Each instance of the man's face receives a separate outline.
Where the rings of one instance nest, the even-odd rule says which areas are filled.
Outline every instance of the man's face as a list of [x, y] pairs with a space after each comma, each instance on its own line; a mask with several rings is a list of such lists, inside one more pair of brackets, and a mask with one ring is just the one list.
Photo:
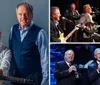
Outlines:
[[96, 53], [95, 57], [99, 62], [100, 60], [100, 51], [99, 49]]
[[89, 6], [87, 6], [85, 10], [87, 14], [88, 13], [91, 13], [92, 11], [91, 7]]
[[52, 15], [53, 19], [57, 21], [61, 20], [60, 19], [61, 13], [60, 15], [60, 10], [58, 9], [56, 9], [54, 13]]
[[21, 28], [28, 27], [26, 26], [30, 24], [33, 17], [33, 15], [26, 6], [22, 5], [17, 8], [19, 9], [16, 9], [16, 13], [18, 21], [21, 26]]
[[75, 10], [75, 5], [73, 3], [70, 7], [70, 10], [73, 11]]
[[69, 63], [73, 61], [74, 59], [74, 53], [71, 51], [70, 51], [66, 54], [65, 55], [65, 61], [69, 62]]

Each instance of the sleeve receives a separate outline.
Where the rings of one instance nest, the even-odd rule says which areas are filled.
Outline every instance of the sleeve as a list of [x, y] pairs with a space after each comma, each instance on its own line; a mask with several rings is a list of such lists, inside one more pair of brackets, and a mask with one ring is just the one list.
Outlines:
[[83, 27], [85, 25], [86, 21], [86, 16], [83, 14], [82, 14], [79, 20], [79, 25], [80, 23]]
[[[4, 50], [3, 48], [2, 55], [2, 60], [1, 62], [0, 69], [4, 70], [3, 71], [3, 75], [7, 75], [10, 68], [11, 55], [11, 51], [7, 48], [5, 48]], [[0, 57], [1, 57], [1, 56], [0, 55]]]
[[[67, 77], [71, 74], [68, 72], [68, 68], [67, 70], [60, 70], [60, 67], [58, 63], [55, 64], [54, 75], [56, 79], [59, 79], [65, 77]], [[61, 67], [62, 67], [62, 66], [61, 65]]]
[[88, 69], [88, 77], [90, 82], [92, 82], [96, 80], [100, 75], [100, 73], [97, 72], [97, 69], [96, 69], [91, 66], [89, 66]]
[[37, 43], [40, 54], [41, 59], [40, 57], [40, 59], [42, 70], [43, 79], [42, 80], [41, 85], [48, 85], [49, 83], [49, 78], [48, 80], [49, 76], [49, 62], [48, 49], [48, 43], [47, 39], [48, 41], [46, 33], [43, 29], [41, 29], [38, 35], [38, 37], [36, 43]]

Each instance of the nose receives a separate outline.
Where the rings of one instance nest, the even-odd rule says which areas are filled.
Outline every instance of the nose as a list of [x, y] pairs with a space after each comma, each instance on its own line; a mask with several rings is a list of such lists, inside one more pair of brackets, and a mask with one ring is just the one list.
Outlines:
[[26, 18], [25, 14], [22, 14], [22, 19], [26, 19]]

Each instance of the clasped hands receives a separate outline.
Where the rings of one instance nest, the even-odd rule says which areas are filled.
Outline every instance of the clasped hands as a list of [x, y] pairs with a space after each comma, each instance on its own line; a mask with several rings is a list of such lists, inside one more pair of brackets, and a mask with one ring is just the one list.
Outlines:
[[68, 71], [69, 73], [73, 71], [77, 71], [77, 68], [73, 65], [70, 67], [69, 67]]

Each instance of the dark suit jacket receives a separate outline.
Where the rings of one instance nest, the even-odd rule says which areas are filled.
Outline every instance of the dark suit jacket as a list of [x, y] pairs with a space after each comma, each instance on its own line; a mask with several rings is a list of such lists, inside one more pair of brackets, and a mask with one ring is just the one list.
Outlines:
[[97, 70], [98, 64], [95, 62], [93, 62], [93, 63], [89, 65], [88, 70], [88, 76], [90, 83], [90, 85], [100, 85], [100, 73], [97, 72]]
[[[65, 61], [59, 61], [61, 62], [57, 62], [55, 65], [54, 75], [57, 81], [57, 85], [80, 85], [75, 83], [78, 83], [76, 82], [77, 80], [75, 77], [75, 72], [74, 71], [70, 73], [68, 71], [69, 68]], [[76, 66], [75, 63], [74, 65]]]
[[60, 42], [61, 40], [57, 38], [59, 38], [59, 34], [58, 29], [62, 32], [60, 33], [63, 33], [63, 31], [59, 25], [58, 28], [56, 26], [53, 20], [51, 20], [50, 25], [50, 41], [53, 42]]

